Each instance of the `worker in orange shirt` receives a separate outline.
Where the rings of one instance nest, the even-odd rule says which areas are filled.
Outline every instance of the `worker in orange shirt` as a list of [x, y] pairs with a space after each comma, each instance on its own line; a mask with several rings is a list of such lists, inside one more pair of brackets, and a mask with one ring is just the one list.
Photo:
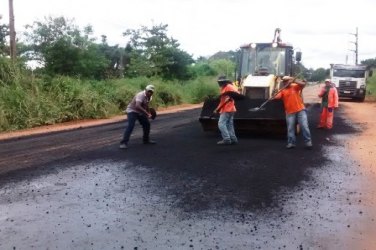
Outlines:
[[241, 86], [241, 78], [238, 78], [237, 80], [233, 82], [233, 84], [238, 91], [239, 92], [241, 92], [242, 87]]
[[299, 124], [304, 138], [305, 147], [308, 149], [312, 149], [312, 142], [308, 122], [306, 111], [303, 100], [301, 94], [302, 89], [305, 87], [306, 82], [304, 81], [297, 80], [292, 77], [288, 76], [283, 76], [282, 80], [284, 87], [274, 98], [277, 99], [282, 99], [284, 106], [286, 114], [287, 132], [287, 148], [291, 149], [296, 147], [296, 137], [295, 133], [296, 121]]
[[220, 76], [217, 81], [220, 88], [221, 97], [220, 98], [220, 102], [217, 107], [214, 111], [214, 113], [219, 113], [220, 115], [218, 123], [218, 127], [221, 133], [222, 140], [217, 142], [218, 145], [226, 145], [237, 144], [238, 140], [235, 133], [234, 126], [234, 117], [236, 110], [235, 103], [234, 99], [230, 96], [225, 93], [229, 93], [234, 92], [238, 93], [236, 87], [232, 85], [232, 82], [224, 76]]
[[321, 105], [322, 110], [321, 112], [319, 125], [316, 127], [320, 129], [322, 128], [331, 129], [333, 126], [334, 109], [339, 107], [338, 106], [338, 95], [336, 87], [331, 83], [330, 79], [326, 79], [325, 84], [321, 89], [318, 96], [323, 99], [322, 100]]

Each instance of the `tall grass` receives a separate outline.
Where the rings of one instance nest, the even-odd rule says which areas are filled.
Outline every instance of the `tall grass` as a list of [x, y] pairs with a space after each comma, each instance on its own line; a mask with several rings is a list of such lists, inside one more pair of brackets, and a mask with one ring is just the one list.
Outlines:
[[[370, 99], [375, 99], [376, 101], [376, 74], [372, 74], [374, 75], [372, 77], [368, 79], [367, 84], [367, 94], [369, 98], [370, 96]], [[376, 73], [375, 71], [374, 73]]]
[[8, 85], [14, 82], [20, 80], [18, 79], [23, 76], [21, 72], [23, 68], [22, 64], [14, 63], [8, 58], [2, 57], [0, 55], [0, 86], [3, 85]]
[[187, 83], [187, 84], [183, 86], [183, 90], [185, 94], [185, 101], [189, 103], [198, 103], [203, 102], [206, 98], [215, 96], [219, 95], [219, 88], [215, 78], [213, 77], [201, 77]]
[[179, 82], [175, 81], [165, 82], [160, 79], [151, 79], [142, 77], [131, 79], [122, 79], [102, 81], [86, 80], [62, 76], [58, 76], [51, 78], [34, 78], [31, 74], [17, 72], [8, 66], [3, 68], [0, 63], [1, 82], [0, 87], [0, 131], [14, 130], [81, 119], [92, 118], [104, 118], [116, 115], [121, 114], [136, 93], [144, 89], [146, 85], [151, 83], [156, 86], [156, 90], [151, 106], [156, 107], [164, 107], [184, 103], [199, 103], [209, 96], [213, 96], [218, 94], [218, 88], [213, 78], [202, 78], [186, 82]]

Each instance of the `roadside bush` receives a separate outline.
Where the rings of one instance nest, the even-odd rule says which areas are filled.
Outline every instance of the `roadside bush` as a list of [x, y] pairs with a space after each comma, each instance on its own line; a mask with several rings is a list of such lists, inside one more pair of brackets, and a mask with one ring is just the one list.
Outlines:
[[192, 81], [185, 82], [171, 81], [163, 81], [162, 79], [141, 77], [137, 78], [128, 79], [106, 80], [108, 81], [85, 80], [63, 76], [36, 78], [32, 76], [23, 75], [12, 81], [8, 84], [0, 84], [0, 131], [14, 130], [81, 119], [94, 118], [103, 118], [121, 114], [136, 93], [144, 89], [147, 85], [153, 83], [156, 87], [156, 92], [151, 103], [151, 107], [157, 108], [184, 103], [199, 103], [205, 100], [205, 98], [218, 95], [218, 88], [216, 81], [213, 77], [200, 77]]
[[156, 85], [156, 93], [154, 97], [156, 100], [153, 106], [155, 107], [164, 106], [162, 107], [173, 105], [177, 105], [182, 103], [182, 95], [180, 91], [182, 85], [174, 83], [167, 84], [169, 83], [161, 84], [161, 83]]
[[134, 87], [132, 88], [128, 85], [123, 84], [118, 87], [117, 88], [114, 94], [114, 98], [113, 100], [114, 102], [117, 106], [119, 110], [125, 110], [128, 104], [132, 99], [137, 92], [138, 90], [139, 89]]
[[376, 98], [376, 74], [372, 74], [374, 75], [372, 77], [368, 79], [367, 86], [367, 94], [369, 97]]
[[22, 75], [21, 70], [22, 72], [22, 68], [21, 65], [17, 63], [18, 62], [14, 63], [8, 58], [2, 57], [0, 55], [0, 85], [8, 85], [13, 84], [18, 82]]
[[191, 103], [199, 103], [210, 97], [218, 96], [219, 94], [219, 89], [215, 79], [212, 77], [203, 77], [195, 80], [184, 85], [183, 87], [183, 91], [185, 94], [185, 98], [186, 102]]
[[5, 111], [5, 109], [1, 103], [0, 105], [0, 131], [3, 131], [7, 129], [8, 127], [9, 129], [9, 124]]
[[85, 81], [68, 77], [58, 77], [53, 79], [53, 81], [46, 91], [52, 94], [53, 98], [57, 103], [56, 104], [60, 109], [60, 113], [57, 119], [58, 122], [86, 118], [97, 118], [108, 117], [118, 110], [115, 103], [111, 102], [111, 88], [105, 89], [103, 85], [87, 81]]

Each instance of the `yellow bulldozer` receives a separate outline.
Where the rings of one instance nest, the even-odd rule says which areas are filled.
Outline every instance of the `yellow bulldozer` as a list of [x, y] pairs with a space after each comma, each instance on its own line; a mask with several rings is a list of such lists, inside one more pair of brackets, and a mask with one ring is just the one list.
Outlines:
[[[237, 73], [235, 78], [240, 84], [241, 94], [245, 97], [240, 99], [236, 100], [236, 105], [237, 111], [234, 118], [234, 125], [237, 132], [252, 132], [261, 133], [265, 132], [286, 133], [285, 113], [282, 101], [273, 99], [275, 93], [281, 90], [281, 80], [284, 75], [296, 76], [295, 67], [296, 63], [301, 61], [301, 52], [294, 53], [293, 45], [287, 43], [283, 43], [280, 37], [281, 30], [277, 28], [275, 31], [273, 40], [269, 43], [249, 43], [240, 47], [237, 68]], [[204, 131], [210, 131], [217, 130], [218, 117], [213, 115], [213, 111], [219, 103], [219, 98], [209, 98], [204, 103], [199, 119]]]

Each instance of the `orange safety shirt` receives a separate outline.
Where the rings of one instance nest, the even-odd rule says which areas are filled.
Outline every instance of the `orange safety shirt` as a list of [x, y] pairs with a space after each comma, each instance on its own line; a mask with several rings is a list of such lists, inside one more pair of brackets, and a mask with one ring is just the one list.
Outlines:
[[275, 96], [275, 99], [282, 99], [283, 101], [286, 114], [290, 114], [298, 112], [304, 109], [305, 109], [304, 103], [302, 98], [301, 93], [303, 86], [300, 85], [295, 83], [291, 83], [290, 86], [283, 90]]
[[[339, 106], [338, 95], [337, 89], [334, 87], [330, 87], [328, 94], [328, 102], [326, 106], [330, 108], [337, 108]], [[320, 91], [318, 96], [322, 98], [326, 92], [326, 86], [323, 86]]]
[[219, 113], [230, 112], [236, 112], [235, 103], [233, 99], [226, 95], [222, 95], [223, 94], [230, 91], [236, 92], [238, 93], [237, 89], [231, 84], [227, 84], [225, 87], [221, 88], [221, 94], [220, 102], [218, 106], [218, 107], [222, 107], [219, 109]]

